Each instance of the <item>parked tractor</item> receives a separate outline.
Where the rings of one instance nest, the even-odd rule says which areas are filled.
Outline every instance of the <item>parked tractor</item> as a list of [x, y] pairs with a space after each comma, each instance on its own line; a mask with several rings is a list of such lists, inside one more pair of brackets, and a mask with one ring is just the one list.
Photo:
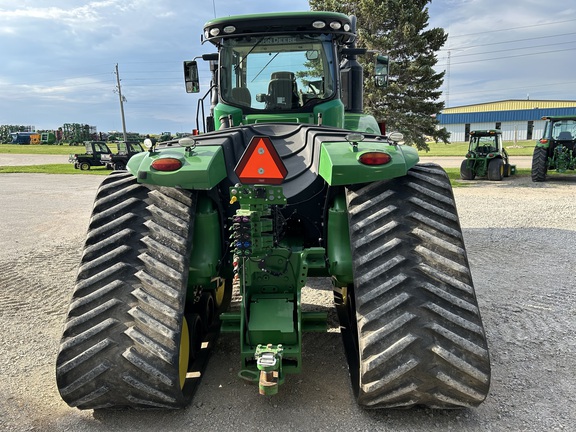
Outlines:
[[502, 179], [516, 173], [516, 166], [510, 164], [508, 154], [503, 146], [501, 131], [496, 128], [491, 130], [475, 130], [470, 132], [469, 148], [465, 160], [461, 163], [460, 174], [462, 179], [467, 180], [472, 180], [476, 177], [486, 177], [490, 180], [495, 181], [501, 181]]
[[93, 166], [105, 166], [107, 162], [101, 159], [103, 155], [111, 155], [112, 153], [110, 149], [104, 141], [84, 141], [85, 150], [85, 154], [71, 154], [69, 157], [69, 162], [74, 164], [74, 169], [88, 170]]
[[[132, 156], [125, 171], [110, 173], [98, 190], [56, 364], [57, 387], [68, 405], [82, 409], [131, 407], [140, 409], [177, 408], [188, 405], [219, 332], [233, 332], [239, 336], [238, 376], [257, 385], [262, 395], [279, 393], [283, 383], [304, 368], [302, 332], [327, 330], [327, 312], [303, 309], [301, 291], [310, 276], [329, 279], [357, 404], [368, 409], [420, 406], [443, 408], [475, 407], [487, 397], [490, 380], [489, 354], [451, 185], [444, 170], [436, 164], [419, 164], [416, 148], [400, 145], [401, 133], [381, 134], [375, 118], [363, 113], [363, 71], [356, 56], [373, 56], [375, 85], [387, 85], [387, 58], [356, 47], [356, 18], [329, 11], [235, 16], [212, 20], [204, 26], [204, 38], [217, 52], [198, 56], [209, 63], [213, 78], [209, 86], [199, 84], [197, 60], [184, 62], [186, 90], [194, 94], [204, 89], [212, 104], [208, 118], [200, 113], [205, 133], [154, 145], [149, 151]], [[327, 360], [326, 372], [342, 367]]]
[[548, 116], [541, 119], [546, 120], [542, 138], [536, 144], [533, 155], [531, 174], [533, 182], [542, 182], [546, 180], [548, 170], [553, 170], [560, 173], [564, 173], [568, 170], [574, 170], [576, 167], [576, 151], [575, 147], [576, 133], [576, 116]]
[[144, 151], [144, 149], [140, 143], [136, 141], [129, 141], [125, 142], [121, 141], [117, 143], [117, 153], [106, 153], [101, 155], [101, 160], [109, 169], [120, 170], [124, 170], [129, 160], [132, 156], [136, 154]]

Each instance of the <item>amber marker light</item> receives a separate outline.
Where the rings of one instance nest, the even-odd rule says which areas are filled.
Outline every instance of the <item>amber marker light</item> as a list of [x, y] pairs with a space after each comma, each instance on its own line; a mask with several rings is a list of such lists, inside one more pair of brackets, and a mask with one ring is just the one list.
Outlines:
[[382, 152], [367, 152], [360, 155], [358, 159], [362, 164], [366, 165], [370, 165], [374, 166], [387, 164], [391, 161], [391, 157], [389, 154]]
[[182, 167], [182, 163], [179, 159], [173, 158], [167, 157], [169, 158], [160, 158], [153, 161], [151, 165], [152, 168], [158, 171], [162, 171], [166, 172], [175, 171]]

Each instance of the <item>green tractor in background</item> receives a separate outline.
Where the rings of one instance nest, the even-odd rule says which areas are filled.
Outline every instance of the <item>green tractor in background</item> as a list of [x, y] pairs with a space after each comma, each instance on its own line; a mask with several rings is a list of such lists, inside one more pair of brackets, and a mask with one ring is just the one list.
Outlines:
[[575, 146], [576, 138], [576, 116], [550, 116], [541, 118], [546, 121], [542, 137], [536, 144], [533, 155], [531, 174], [533, 182], [542, 182], [546, 180], [548, 170], [554, 170], [560, 173], [576, 169], [576, 150]]
[[508, 154], [503, 146], [501, 131], [496, 128], [491, 130], [475, 130], [470, 132], [469, 148], [465, 159], [462, 163], [460, 169], [461, 178], [465, 180], [472, 180], [476, 177], [486, 177], [490, 180], [495, 181], [500, 181], [504, 178], [516, 173], [516, 166], [510, 164]]
[[[302, 371], [302, 336], [304, 331], [326, 331], [327, 313], [302, 309], [301, 291], [309, 276], [329, 278], [357, 403], [366, 408], [425, 406], [451, 408], [478, 406], [486, 397], [490, 381], [489, 354], [450, 182], [444, 170], [435, 164], [418, 165], [417, 149], [399, 145], [401, 133], [381, 134], [376, 119], [363, 113], [363, 70], [356, 58], [368, 52], [355, 46], [356, 18], [329, 11], [235, 16], [208, 21], [203, 36], [218, 52], [200, 56], [211, 65], [212, 80], [201, 102], [209, 96], [212, 104], [209, 116], [201, 121], [205, 132], [160, 144], [130, 158], [125, 172], [113, 172], [99, 187], [57, 360], [56, 376], [59, 393], [69, 405], [84, 409], [127, 407], [140, 408], [178, 408], [188, 404], [218, 332], [236, 332], [240, 337], [239, 376], [257, 384], [262, 395], [276, 394], [288, 375]], [[184, 63], [186, 90], [192, 94], [201, 91], [196, 60]], [[380, 86], [387, 85], [387, 57], [375, 55], [375, 81]]]

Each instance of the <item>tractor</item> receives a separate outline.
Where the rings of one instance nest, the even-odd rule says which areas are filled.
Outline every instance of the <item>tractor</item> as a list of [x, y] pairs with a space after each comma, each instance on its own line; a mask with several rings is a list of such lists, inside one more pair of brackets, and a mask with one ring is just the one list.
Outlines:
[[[186, 92], [199, 94], [198, 134], [159, 144], [130, 158], [126, 171], [111, 172], [98, 189], [56, 362], [57, 388], [65, 402], [80, 409], [124, 408], [169, 409], [185, 407], [191, 400], [218, 335], [228, 332], [239, 336], [238, 377], [253, 383], [261, 395], [273, 396], [292, 375], [303, 371], [303, 332], [327, 330], [327, 313], [303, 307], [301, 294], [309, 276], [329, 282], [356, 402], [363, 408], [427, 407], [454, 408], [478, 406], [487, 396], [490, 383], [489, 353], [450, 181], [442, 168], [435, 164], [420, 164], [416, 149], [403, 145], [401, 132], [382, 134], [375, 118], [363, 112], [363, 71], [358, 55], [373, 63], [375, 85], [387, 86], [388, 57], [356, 47], [356, 18], [338, 13], [317, 11], [247, 15], [213, 19], [204, 25], [203, 40], [215, 49], [183, 64]], [[209, 85], [199, 83], [198, 59], [208, 62], [212, 75]], [[208, 97], [212, 107], [206, 115], [200, 107]]]
[[548, 170], [553, 170], [560, 173], [564, 173], [568, 170], [574, 170], [576, 167], [576, 151], [575, 147], [576, 133], [576, 116], [546, 116], [541, 119], [546, 121], [542, 137], [536, 144], [533, 155], [531, 174], [533, 182], [542, 182], [546, 180]]
[[463, 180], [473, 180], [476, 176], [481, 177], [486, 177], [492, 181], [501, 181], [502, 179], [516, 173], [516, 166], [510, 164], [508, 153], [503, 147], [501, 131], [497, 129], [490, 130], [475, 130], [470, 132], [469, 148], [465, 159], [462, 163], [460, 169], [460, 175]]

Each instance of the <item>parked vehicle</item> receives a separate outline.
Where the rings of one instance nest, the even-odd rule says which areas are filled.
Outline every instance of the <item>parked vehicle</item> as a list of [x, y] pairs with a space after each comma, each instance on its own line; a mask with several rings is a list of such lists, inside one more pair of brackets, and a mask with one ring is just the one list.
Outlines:
[[[219, 52], [202, 55], [213, 73], [206, 97], [213, 103], [208, 117], [198, 112], [205, 133], [160, 143], [128, 160], [127, 171], [113, 172], [98, 190], [56, 364], [57, 386], [64, 401], [81, 409], [128, 407], [141, 409], [178, 408], [188, 404], [219, 331], [239, 334], [239, 376], [257, 385], [261, 394], [276, 394], [288, 377], [303, 368], [303, 331], [325, 331], [328, 313], [302, 308], [301, 290], [310, 276], [330, 279], [355, 396], [359, 405], [366, 408], [426, 406], [437, 408], [477, 407], [488, 394], [490, 379], [489, 353], [450, 182], [444, 170], [436, 164], [418, 164], [417, 149], [401, 145], [401, 133], [382, 134], [374, 117], [363, 112], [363, 71], [357, 55], [373, 56], [375, 86], [386, 86], [388, 59], [356, 47], [356, 18], [329, 11], [233, 16], [211, 20], [204, 27], [204, 39]], [[201, 90], [196, 60], [184, 63], [186, 90], [193, 93]], [[328, 362], [325, 368], [327, 380], [331, 369], [342, 366]]]
[[465, 160], [461, 163], [460, 174], [462, 179], [467, 180], [472, 180], [476, 177], [487, 177], [488, 180], [497, 181], [516, 173], [516, 166], [510, 164], [508, 154], [503, 146], [501, 131], [496, 128], [491, 130], [475, 130], [470, 132], [469, 148]]
[[542, 118], [546, 121], [542, 137], [536, 144], [533, 155], [531, 174], [533, 182], [542, 182], [546, 180], [547, 176], [547, 171], [552, 170], [560, 173], [564, 173], [568, 170], [574, 170], [576, 167], [576, 151], [575, 147], [576, 133], [576, 116], [547, 116]]
[[74, 164], [74, 168], [82, 170], [88, 170], [93, 166], [102, 166], [106, 165], [106, 162], [102, 160], [102, 156], [112, 154], [111, 150], [104, 141], [85, 141], [84, 144], [86, 151], [84, 154], [71, 154], [68, 161]]
[[139, 142], [135, 141], [131, 141], [125, 142], [121, 141], [117, 143], [117, 148], [119, 150], [115, 153], [105, 153], [101, 155], [101, 160], [109, 169], [120, 170], [124, 170], [130, 158], [134, 155], [145, 150]]

